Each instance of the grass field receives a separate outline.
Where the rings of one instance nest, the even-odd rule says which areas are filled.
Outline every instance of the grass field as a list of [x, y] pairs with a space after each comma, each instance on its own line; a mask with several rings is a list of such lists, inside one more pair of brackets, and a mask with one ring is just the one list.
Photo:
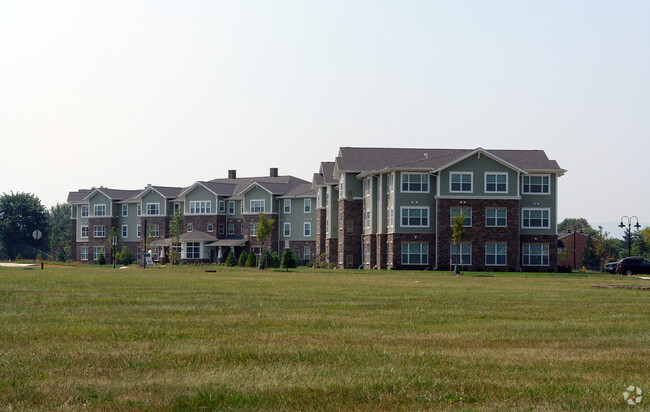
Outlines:
[[[642, 387], [650, 396], [650, 290], [592, 288], [592, 284], [650, 286], [650, 281], [613, 275], [467, 273], [461, 277], [442, 272], [300, 270], [294, 273], [218, 268], [216, 274], [199, 267], [114, 270], [110, 268], [46, 268], [42, 271], [0, 268], [0, 410], [524, 410], [627, 410], [622, 393], [630, 385]], [[649, 410], [650, 398], [643, 400], [635, 410]]]

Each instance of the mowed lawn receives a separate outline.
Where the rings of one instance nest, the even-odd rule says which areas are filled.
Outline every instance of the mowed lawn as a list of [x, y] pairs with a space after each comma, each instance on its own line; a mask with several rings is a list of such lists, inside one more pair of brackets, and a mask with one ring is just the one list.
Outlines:
[[290, 272], [217, 268], [216, 273], [205, 272], [212, 267], [134, 268], [50, 268], [29, 270], [0, 268], [0, 410], [468, 410], [627, 410], [622, 393], [631, 384], [646, 391], [637, 411], [650, 408], [650, 290], [592, 288], [594, 284], [650, 286], [650, 281], [613, 275], [467, 273], [460, 277], [444, 272], [302, 270]]

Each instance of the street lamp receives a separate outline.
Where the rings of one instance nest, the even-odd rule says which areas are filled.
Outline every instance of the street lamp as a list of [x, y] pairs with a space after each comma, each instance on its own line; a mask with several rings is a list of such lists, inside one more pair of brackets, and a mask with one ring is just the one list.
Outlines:
[[[576, 251], [577, 247], [576, 238], [576, 234], [578, 231], [575, 229], [572, 230], [574, 231], [568, 230], [567, 231], [568, 234], [573, 233], [573, 270], [576, 270]], [[579, 232], [580, 234], [584, 233], [583, 232], [582, 228]]]
[[637, 217], [635, 216], [630, 217], [626, 216], [622, 216], [620, 224], [617, 227], [624, 228], [625, 226], [622, 220], [627, 219], [628, 225], [627, 223], [628, 229], [628, 257], [632, 256], [631, 255], [631, 240], [632, 236], [631, 229], [631, 223], [632, 219], [636, 219], [636, 224], [633, 226], [635, 227], [637, 231], [641, 228], [641, 226]]

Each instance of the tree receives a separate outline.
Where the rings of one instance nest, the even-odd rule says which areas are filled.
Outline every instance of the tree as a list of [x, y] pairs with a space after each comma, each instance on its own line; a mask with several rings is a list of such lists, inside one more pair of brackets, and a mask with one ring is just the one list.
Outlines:
[[[49, 232], [47, 211], [36, 196], [30, 193], [12, 193], [8, 195], [4, 193], [0, 198], [0, 239], [2, 243], [6, 254], [13, 260], [20, 251], [26, 248], [31, 251], [35, 249], [43, 249], [47, 247], [47, 241]], [[32, 234], [35, 230], [39, 230], [43, 233], [43, 237], [37, 240], [33, 238]]]
[[70, 257], [71, 247], [70, 241], [71, 237], [70, 228], [71, 205], [66, 203], [62, 204], [57, 203], [56, 206], [52, 206], [48, 213], [48, 224], [50, 229], [50, 233], [48, 241], [48, 248], [52, 256], [56, 256], [57, 260], [62, 261], [66, 261]]
[[242, 251], [239, 257], [238, 261], [238, 265], [241, 267], [245, 267], [247, 261], [248, 255], [246, 251]]
[[110, 231], [110, 235], [108, 240], [110, 245], [112, 261], [117, 263], [118, 254], [121, 250], [122, 247], [119, 234], [118, 233], [117, 227], [113, 226]]
[[255, 267], [256, 265], [256, 256], [254, 252], [254, 251], [251, 250], [247, 255], [246, 264], [247, 267]]
[[637, 232], [634, 239], [632, 247], [633, 256], [634, 255], [643, 257], [647, 257], [650, 251], [650, 246], [646, 240], [646, 239], [642, 232]]
[[558, 233], [561, 233], [569, 231], [581, 231], [589, 236], [597, 236], [597, 231], [591, 227], [587, 220], [583, 218], [565, 218], [558, 226]]
[[290, 268], [297, 268], [297, 259], [294, 253], [291, 249], [286, 249], [283, 253], [282, 255], [281, 262], [280, 266], [288, 272], [289, 267]]
[[265, 214], [260, 212], [258, 216], [259, 218], [259, 223], [257, 224], [256, 233], [257, 238], [262, 248], [262, 258], [264, 268], [268, 267], [267, 256], [263, 252], [266, 241], [270, 236], [274, 226], [275, 219], [268, 219]]
[[117, 258], [117, 262], [124, 265], [129, 265], [134, 262], [134, 258], [133, 253], [129, 248], [123, 247], [121, 251], [121, 252], [118, 253]]
[[170, 219], [169, 226], [169, 235], [172, 241], [171, 249], [169, 255], [172, 265], [176, 265], [179, 263], [181, 255], [180, 254], [180, 236], [182, 232], [184, 220], [184, 216], [182, 210], [177, 210], [174, 214]]
[[596, 238], [600, 241], [596, 247], [596, 254], [602, 263], [612, 261], [617, 259], [619, 253], [620, 247], [619, 241], [610, 237], [609, 232], [604, 231], [602, 226], [599, 226], [596, 236]]
[[464, 211], [452, 218], [452, 242], [456, 247], [457, 257], [456, 262], [455, 269], [454, 273], [460, 274], [459, 265], [461, 256], [460, 255], [460, 247], [463, 240], [466, 234], [466, 230], [464, 227], [464, 222], [466, 217]]
[[587, 267], [598, 267], [600, 263], [599, 258], [596, 253], [593, 241], [591, 236], [588, 236], [586, 241], [582, 259], [580, 264]]
[[233, 250], [230, 250], [230, 251], [225, 262], [225, 265], [230, 267], [238, 265], [237, 264], [237, 260], [236, 258]]

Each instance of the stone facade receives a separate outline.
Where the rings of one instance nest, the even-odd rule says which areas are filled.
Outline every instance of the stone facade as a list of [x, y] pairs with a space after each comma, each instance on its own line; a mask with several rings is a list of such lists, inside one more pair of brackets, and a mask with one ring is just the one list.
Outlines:
[[326, 252], [326, 242], [325, 238], [326, 230], [326, 209], [317, 209], [316, 212], [316, 255], [320, 255]]
[[377, 269], [387, 269], [387, 234], [376, 234], [376, 247]]
[[[104, 247], [104, 254], [107, 263], [112, 262], [113, 257], [112, 254], [112, 249], [110, 233], [111, 233], [111, 228], [117, 228], [117, 218], [109, 217], [92, 217], [88, 219], [88, 241], [83, 245], [79, 242], [78, 252], [81, 257], [81, 246], [88, 246], [88, 262], [95, 262], [94, 255], [94, 251], [96, 247]], [[95, 226], [104, 226], [105, 230], [105, 235], [100, 237], [95, 237]]]
[[[387, 234], [387, 269], [423, 269], [430, 268], [435, 266], [435, 234], [431, 233], [417, 234], [395, 233]], [[416, 265], [410, 264], [402, 264], [402, 243], [424, 243], [428, 244], [428, 263]]]
[[[193, 231], [198, 231], [203, 232], [216, 238], [218, 237], [219, 223], [220, 220], [222, 225], [224, 224], [225, 220], [223, 216], [211, 215], [185, 215], [183, 224], [184, 224], [183, 234], [184, 233], [188, 232], [189, 225], [191, 225]], [[209, 230], [209, 225], [212, 225], [212, 231]], [[219, 216], [222, 219], [218, 219]], [[224, 237], [223, 235], [220, 237]]]
[[[251, 247], [261, 247], [263, 246], [273, 252], [280, 254], [278, 247], [279, 231], [278, 224], [274, 224], [270, 235], [264, 245], [260, 244], [256, 236], [251, 236], [250, 231], [251, 225], [259, 223], [259, 215], [244, 215], [243, 222], [244, 238], [248, 239]], [[278, 214], [266, 214], [267, 219], [273, 219], [278, 222]]]
[[557, 270], [558, 249], [557, 246], [557, 235], [522, 235], [521, 238], [522, 251], [524, 244], [539, 244], [548, 245], [549, 249], [549, 266], [524, 266], [522, 261], [522, 269], [525, 271], [544, 271], [548, 270], [553, 271]]
[[337, 259], [339, 268], [358, 268], [363, 264], [363, 260], [361, 248], [362, 243], [363, 221], [362, 217], [363, 209], [362, 200], [339, 200], [338, 217], [339, 215], [338, 244], [338, 250], [339, 258]]
[[77, 261], [79, 256], [77, 249], [77, 240], [76, 242], [77, 236], [77, 220], [75, 219], [71, 219], [71, 227], [70, 231], [71, 235], [71, 260], [73, 261]]
[[[285, 241], [281, 243], [283, 250], [278, 253], [280, 257], [285, 249], [291, 249], [296, 255], [300, 264], [305, 264], [313, 261], [316, 254], [316, 241]], [[310, 249], [309, 256], [305, 256], [305, 247]]]
[[336, 263], [338, 258], [338, 239], [334, 238], [329, 238], [325, 239], [325, 252], [330, 263]]

